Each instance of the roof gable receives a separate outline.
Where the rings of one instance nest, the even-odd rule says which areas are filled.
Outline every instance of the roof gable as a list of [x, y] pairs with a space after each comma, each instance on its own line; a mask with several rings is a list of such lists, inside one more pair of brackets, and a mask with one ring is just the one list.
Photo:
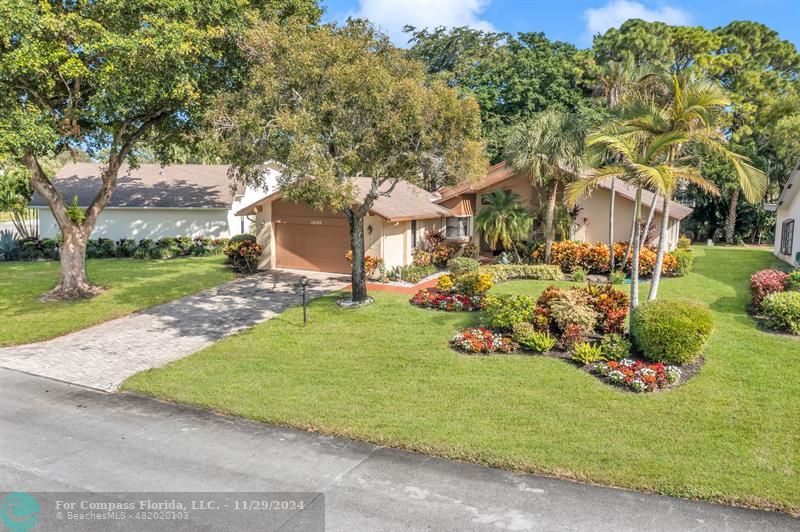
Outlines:
[[[199, 165], [195, 164], [162, 166], [155, 164], [144, 164], [137, 168], [122, 167], [119, 172], [118, 181], [107, 207], [115, 208], [203, 208], [230, 209], [234, 195], [228, 177], [229, 165]], [[64, 166], [60, 172], [53, 178], [52, 183], [62, 195], [65, 202], [69, 203], [76, 197], [79, 206], [85, 207], [89, 205], [101, 186], [100, 167], [97, 163], [71, 163]], [[36, 193], [31, 200], [31, 207], [47, 207], [47, 202]]]

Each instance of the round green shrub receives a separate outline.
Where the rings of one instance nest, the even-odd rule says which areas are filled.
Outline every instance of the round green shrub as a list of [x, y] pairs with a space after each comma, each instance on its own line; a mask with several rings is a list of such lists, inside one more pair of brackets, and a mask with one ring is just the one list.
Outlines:
[[638, 306], [631, 316], [630, 329], [635, 343], [644, 356], [651, 360], [672, 364], [683, 364], [693, 362], [703, 350], [715, 326], [714, 316], [703, 304], [688, 300], [658, 300], [644, 303]]
[[785, 289], [788, 291], [800, 291], [800, 270], [798, 270], [789, 274], [785, 279], [784, 282]]
[[249, 234], [238, 234], [230, 238], [229, 243], [233, 243], [245, 241], [254, 242], [254, 244], [257, 240], [255, 235]]
[[762, 303], [762, 312], [766, 319], [767, 325], [772, 328], [792, 333], [796, 335], [800, 335], [800, 291], [788, 291], [770, 294]]
[[512, 330], [515, 324], [523, 322], [531, 322], [535, 315], [536, 305], [536, 301], [528, 295], [513, 295], [503, 294], [496, 296], [486, 296], [483, 300], [481, 307], [483, 314], [482, 319], [485, 326], [492, 329], [505, 330]]
[[468, 273], [477, 272], [481, 264], [477, 260], [464, 256], [451, 259], [447, 262], [447, 269], [452, 273], [455, 278]]

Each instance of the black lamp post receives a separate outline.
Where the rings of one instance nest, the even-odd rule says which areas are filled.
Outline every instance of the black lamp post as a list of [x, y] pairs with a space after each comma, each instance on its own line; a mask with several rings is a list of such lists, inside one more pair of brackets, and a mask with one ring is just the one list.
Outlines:
[[304, 328], [307, 324], [307, 293], [308, 279], [304, 276], [300, 279], [299, 283], [302, 288], [302, 293], [303, 315], [303, 322]]

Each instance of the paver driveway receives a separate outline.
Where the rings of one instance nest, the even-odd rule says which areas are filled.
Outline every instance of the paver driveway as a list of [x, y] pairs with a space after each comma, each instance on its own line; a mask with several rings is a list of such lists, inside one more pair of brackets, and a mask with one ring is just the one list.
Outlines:
[[309, 280], [308, 294], [310, 298], [344, 287], [349, 280], [346, 276], [308, 272], [272, 271], [236, 280], [196, 294], [51, 340], [22, 346], [14, 346], [0, 349], [0, 366], [106, 391], [114, 391], [128, 377], [138, 372], [165, 364], [193, 353], [231, 334], [273, 317], [289, 307], [301, 303], [298, 281], [305, 275]]

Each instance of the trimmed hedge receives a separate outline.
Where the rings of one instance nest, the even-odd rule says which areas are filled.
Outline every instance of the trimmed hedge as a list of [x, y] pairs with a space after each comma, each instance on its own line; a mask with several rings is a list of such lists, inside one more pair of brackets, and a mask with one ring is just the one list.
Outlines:
[[796, 335], [800, 335], [800, 291], [786, 291], [769, 294], [763, 301], [761, 308], [768, 326], [774, 329], [792, 333]]
[[636, 345], [645, 357], [651, 360], [671, 364], [684, 364], [693, 362], [702, 352], [715, 327], [714, 317], [708, 308], [697, 302], [689, 300], [657, 300], [640, 304], [631, 315], [630, 326], [631, 334]]
[[559, 266], [555, 265], [535, 264], [496, 264], [483, 267], [480, 271], [490, 273], [495, 283], [503, 282], [508, 280], [517, 279], [546, 280], [557, 281], [564, 279], [564, 275]]
[[[168, 237], [157, 240], [145, 239], [137, 241], [130, 239], [121, 239], [116, 241], [103, 238], [87, 240], [86, 257], [90, 259], [117, 258], [156, 259], [166, 259], [181, 256], [195, 256], [218, 255], [223, 253], [223, 249], [228, 242], [228, 238], [178, 237]], [[61, 241], [57, 239], [21, 239], [19, 243], [19, 251], [16, 255], [16, 259], [23, 260], [58, 260]], [[245, 235], [254, 239], [253, 235]]]

